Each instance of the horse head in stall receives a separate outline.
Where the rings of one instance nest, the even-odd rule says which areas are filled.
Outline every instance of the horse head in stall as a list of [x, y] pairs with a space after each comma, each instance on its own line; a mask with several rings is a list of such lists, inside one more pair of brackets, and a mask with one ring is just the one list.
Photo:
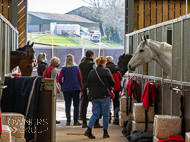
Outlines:
[[165, 42], [160, 42], [149, 39], [146, 39], [145, 35], [144, 38], [142, 36], [141, 40], [142, 40], [138, 46], [137, 49], [132, 58], [129, 62], [128, 65], [129, 70], [134, 71], [136, 68], [137, 67], [144, 64], [145, 63], [147, 63], [153, 60], [155, 60], [164, 70], [171, 78], [172, 64], [172, 45], [169, 44]]
[[128, 70], [128, 63], [132, 57], [132, 55], [126, 54], [125, 53], [122, 55], [120, 55], [119, 60], [117, 64], [120, 70], [122, 76], [124, 76], [124, 75]]
[[31, 76], [33, 70], [34, 69], [32, 68], [36, 66], [36, 59], [34, 57], [34, 53], [35, 53], [33, 49], [33, 47], [32, 49], [34, 43], [33, 42], [30, 46], [29, 43], [29, 41], [24, 47], [20, 48], [15, 51], [11, 51], [11, 70], [17, 66], [19, 66], [19, 67], [21, 71], [21, 75], [24, 76]]

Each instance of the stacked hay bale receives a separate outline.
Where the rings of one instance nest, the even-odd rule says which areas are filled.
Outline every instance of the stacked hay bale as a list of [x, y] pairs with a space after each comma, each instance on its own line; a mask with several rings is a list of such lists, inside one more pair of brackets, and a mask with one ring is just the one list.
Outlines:
[[9, 126], [10, 132], [11, 130], [11, 135], [13, 136], [20, 141], [24, 142], [26, 141], [24, 137], [25, 135], [25, 122], [24, 115], [17, 113], [3, 113], [1, 114], [2, 120], [2, 124], [5, 125]]
[[[127, 99], [126, 101], [126, 96], [122, 96], [124, 97], [121, 97], [120, 102], [120, 110], [118, 114], [119, 118], [119, 124], [122, 128], [123, 127], [123, 123], [124, 121], [129, 119], [130, 115], [132, 115], [132, 110], [131, 108], [131, 112], [128, 113], [128, 115], [126, 115], [126, 111], [127, 111], [126, 109], [127, 105], [126, 107], [127, 104], [126, 103]], [[132, 100], [132, 106], [131, 106], [133, 109], [133, 104], [137, 102], [137, 100], [133, 99]], [[130, 100], [127, 101], [129, 101], [128, 106], [128, 108], [130, 108], [129, 104], [130, 106]]]
[[154, 120], [153, 128], [154, 142], [157, 142], [159, 140], [165, 139], [169, 137], [178, 133], [181, 133], [182, 119], [178, 116], [161, 115], [155, 115]]
[[[145, 129], [145, 110], [142, 105], [142, 103], [134, 103], [133, 108], [133, 113], [134, 121], [132, 123], [132, 131], [137, 130], [144, 131]], [[147, 117], [148, 115], [147, 120], [148, 124], [147, 127], [147, 131], [153, 131], [153, 127], [154, 117], [155, 113], [154, 106], [150, 106], [152, 107], [149, 107], [149, 111], [147, 113]]]
[[3, 133], [1, 139], [0, 137], [0, 142], [11, 142], [11, 129], [10, 131], [9, 126], [5, 125], [2, 125], [2, 131]]

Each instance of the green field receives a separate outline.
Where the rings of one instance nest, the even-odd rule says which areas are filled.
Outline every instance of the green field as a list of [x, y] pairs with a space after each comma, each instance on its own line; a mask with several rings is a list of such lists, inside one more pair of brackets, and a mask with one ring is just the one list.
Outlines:
[[[34, 41], [33, 42], [39, 43], [48, 44], [52, 45], [52, 44], [58, 46], [79, 46], [81, 45], [68, 37], [65, 36], [55, 35], [52, 37], [53, 36], [49, 34], [42, 36], [40, 35], [42, 34], [34, 34], [33, 32], [32, 37], [32, 38], [36, 38], [32, 40]], [[30, 39], [30, 37], [31, 33], [28, 33], [28, 39]], [[44, 45], [34, 44], [37, 46], [42, 46]], [[52, 41], [53, 39], [53, 42]]]
[[105, 40], [105, 37], [102, 37], [101, 42], [111, 47], [123, 47], [123, 45], [110, 42], [110, 41]]

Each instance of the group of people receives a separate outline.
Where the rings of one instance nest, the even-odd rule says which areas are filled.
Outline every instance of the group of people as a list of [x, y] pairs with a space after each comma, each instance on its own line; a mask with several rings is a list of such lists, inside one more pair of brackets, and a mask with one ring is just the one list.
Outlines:
[[[53, 57], [50, 62], [50, 66], [47, 65], [46, 60], [46, 54], [40, 53], [38, 57], [38, 75], [42, 76], [46, 78], [52, 78], [57, 79], [57, 81], [60, 85], [64, 96], [65, 102], [65, 109], [67, 121], [66, 126], [70, 126], [71, 119], [70, 112], [71, 106], [71, 102], [73, 99], [74, 113], [74, 126], [82, 125], [82, 128], [87, 128], [84, 135], [90, 137], [88, 138], [93, 139], [96, 137], [92, 135], [92, 128], [102, 128], [102, 127], [99, 123], [99, 119], [103, 115], [103, 138], [110, 138], [107, 131], [110, 117], [110, 106], [111, 100], [110, 95], [107, 89], [113, 90], [115, 94], [115, 98], [113, 101], [114, 109], [119, 107], [119, 93], [121, 89], [120, 87], [121, 83], [122, 77], [119, 72], [119, 69], [114, 65], [113, 61], [113, 57], [109, 56], [105, 57], [101, 56], [94, 61], [93, 62], [94, 56], [94, 52], [91, 50], [87, 50], [84, 57], [78, 67], [74, 61], [74, 57], [70, 54], [66, 56], [65, 64], [62, 68], [59, 75], [57, 69], [60, 65], [60, 61], [58, 57]], [[89, 121], [89, 123], [87, 126], [87, 118], [86, 118], [88, 103], [90, 100], [92, 103], [92, 115]], [[82, 123], [79, 122], [79, 116], [82, 117]], [[57, 92], [60, 93], [59, 88], [57, 84]], [[79, 103], [80, 105], [80, 113], [79, 110]]]

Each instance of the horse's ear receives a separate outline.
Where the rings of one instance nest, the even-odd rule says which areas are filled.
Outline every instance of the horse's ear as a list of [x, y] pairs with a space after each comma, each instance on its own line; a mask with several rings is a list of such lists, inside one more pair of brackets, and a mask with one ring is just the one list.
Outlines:
[[31, 45], [32, 48], [34, 44], [34, 41]]
[[147, 39], [146, 41], [146, 36], [144, 34], [144, 40], [146, 43]]
[[30, 41], [28, 41], [27, 44], [28, 46], [30, 43]]
[[122, 56], [123, 58], [125, 56], [125, 52]]
[[144, 40], [142, 36], [141, 39], [142, 42]]

